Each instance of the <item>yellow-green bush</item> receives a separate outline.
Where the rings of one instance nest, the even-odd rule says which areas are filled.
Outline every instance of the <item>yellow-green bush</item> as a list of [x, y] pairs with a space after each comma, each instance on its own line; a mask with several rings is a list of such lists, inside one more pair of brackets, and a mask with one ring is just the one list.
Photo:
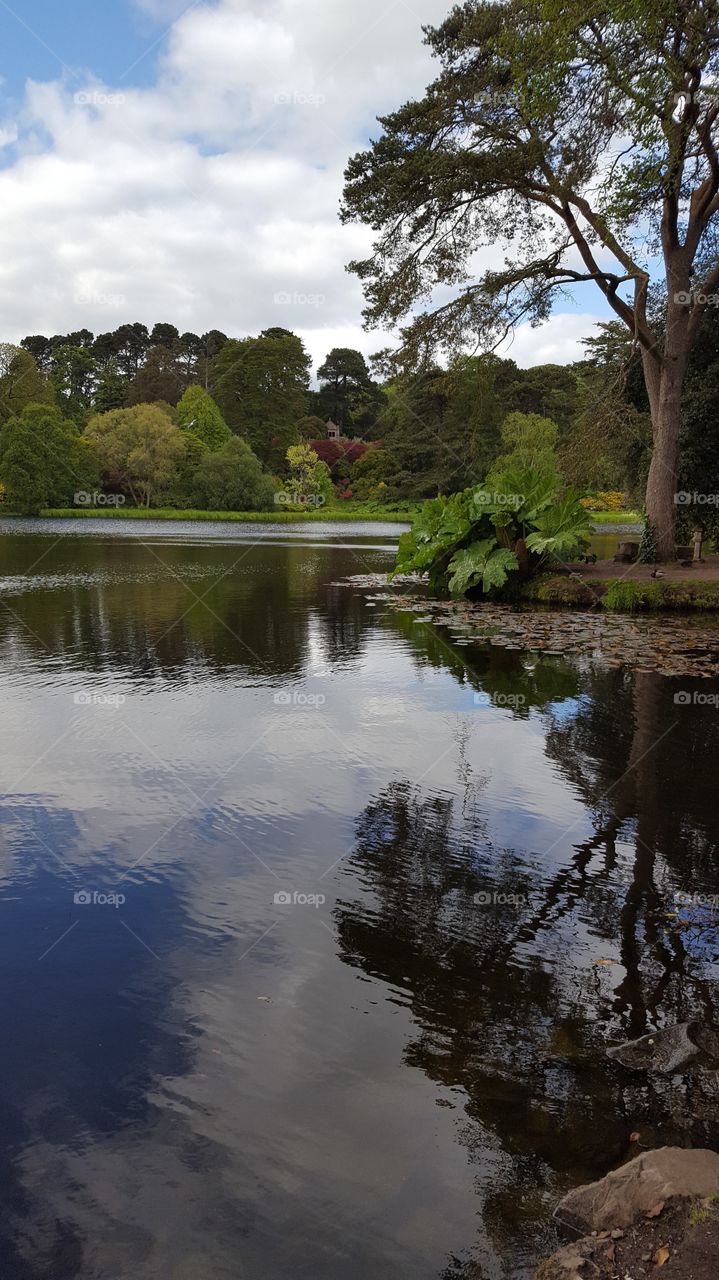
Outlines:
[[581, 500], [583, 506], [588, 509], [596, 511], [613, 512], [619, 512], [625, 509], [626, 505], [626, 494], [621, 491], [599, 491], [594, 495]]

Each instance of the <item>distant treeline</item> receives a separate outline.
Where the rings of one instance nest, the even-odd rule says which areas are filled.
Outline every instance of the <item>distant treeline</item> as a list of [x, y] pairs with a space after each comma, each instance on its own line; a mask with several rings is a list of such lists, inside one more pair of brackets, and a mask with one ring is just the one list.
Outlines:
[[[602, 325], [587, 345], [587, 359], [567, 365], [545, 364], [526, 369], [492, 354], [456, 358], [445, 368], [431, 366], [384, 381], [375, 378], [359, 350], [335, 347], [316, 371], [317, 388], [311, 386], [311, 359], [299, 336], [278, 326], [238, 340], [215, 329], [198, 336], [162, 322], [150, 329], [137, 322], [97, 336], [85, 329], [66, 334], [26, 336], [18, 346], [0, 346], [0, 426], [33, 404], [50, 405], [81, 434], [96, 417], [139, 406], [161, 406], [179, 426], [178, 408], [188, 390], [202, 390], [229, 434], [246, 442], [266, 472], [283, 482], [288, 476], [287, 448], [314, 441], [321, 459], [327, 463], [338, 495], [393, 502], [414, 500], [460, 489], [481, 480], [506, 446], [501, 430], [509, 415], [524, 414], [551, 421], [556, 427], [556, 450], [561, 473], [586, 494], [601, 490], [623, 491], [640, 500], [651, 450], [650, 419], [636, 352], [618, 324]], [[711, 424], [715, 422], [713, 362], [719, 343], [719, 319], [709, 314], [687, 386], [683, 476], [692, 487], [714, 475]], [[328, 418], [340, 427], [340, 444], [326, 441]], [[153, 490], [168, 502], [167, 485]], [[106, 485], [112, 479], [103, 471], [99, 482]]]

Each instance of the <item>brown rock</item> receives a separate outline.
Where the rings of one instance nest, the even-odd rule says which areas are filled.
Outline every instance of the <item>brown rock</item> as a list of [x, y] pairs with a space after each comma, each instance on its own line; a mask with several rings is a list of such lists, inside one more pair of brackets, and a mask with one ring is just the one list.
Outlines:
[[538, 1267], [533, 1280], [600, 1280], [606, 1273], [605, 1267], [600, 1268], [593, 1260], [599, 1247], [596, 1241], [590, 1238], [581, 1240], [560, 1249]]
[[719, 1191], [719, 1154], [707, 1149], [690, 1149], [663, 1147], [642, 1154], [598, 1181], [576, 1188], [563, 1198], [555, 1211], [556, 1221], [581, 1235], [616, 1228], [626, 1228], [645, 1216], [660, 1202], [666, 1202], [675, 1197], [709, 1196]]

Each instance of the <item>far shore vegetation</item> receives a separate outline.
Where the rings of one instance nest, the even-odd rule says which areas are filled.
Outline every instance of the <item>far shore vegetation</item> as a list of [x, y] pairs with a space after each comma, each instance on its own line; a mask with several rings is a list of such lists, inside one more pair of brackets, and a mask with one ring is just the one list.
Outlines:
[[[535, 462], [550, 454], [563, 486], [573, 488], [599, 524], [638, 522], [651, 454], [651, 428], [635, 379], [626, 385], [624, 405], [612, 407], [616, 429], [605, 430], [607, 389], [616, 382], [616, 336], [610, 323], [587, 347], [587, 359], [571, 365], [546, 364], [526, 369], [494, 355], [462, 357], [414, 375], [375, 376], [359, 351], [336, 347], [316, 371], [316, 385], [311, 386], [311, 362], [299, 336], [277, 327], [250, 338], [233, 339], [215, 329], [199, 337], [160, 323], [150, 330], [137, 322], [98, 336], [87, 330], [51, 336], [33, 335], [0, 347], [0, 509], [7, 514], [61, 513], [137, 519], [137, 509], [156, 518], [378, 519], [413, 520], [422, 503], [480, 485], [507, 455]], [[683, 487], [693, 490], [714, 483], [713, 473], [692, 463], [682, 477]], [[713, 382], [703, 379], [703, 400], [713, 395]], [[716, 510], [705, 506], [700, 515], [710, 521]], [[706, 404], [694, 434], [706, 426]], [[696, 357], [696, 379], [707, 372]], [[713, 313], [705, 324], [719, 326]]]

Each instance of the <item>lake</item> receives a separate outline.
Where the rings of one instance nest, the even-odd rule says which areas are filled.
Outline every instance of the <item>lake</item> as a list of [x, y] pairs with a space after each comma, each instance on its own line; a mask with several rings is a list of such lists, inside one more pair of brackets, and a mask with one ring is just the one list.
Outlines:
[[559, 1195], [649, 1145], [718, 1142], [715, 1101], [677, 1077], [650, 1085], [605, 1057], [607, 1045], [690, 1016], [714, 1019], [718, 970], [716, 772], [719, 682], [673, 679], [576, 658], [470, 643], [460, 629], [431, 627], [346, 579], [390, 568], [398, 526], [134, 523], [0, 521], [0, 632], [3, 728], [1, 964], [5, 1041], [0, 1067], [3, 1280], [215, 1280], [524, 1280], [556, 1242], [550, 1215]]

